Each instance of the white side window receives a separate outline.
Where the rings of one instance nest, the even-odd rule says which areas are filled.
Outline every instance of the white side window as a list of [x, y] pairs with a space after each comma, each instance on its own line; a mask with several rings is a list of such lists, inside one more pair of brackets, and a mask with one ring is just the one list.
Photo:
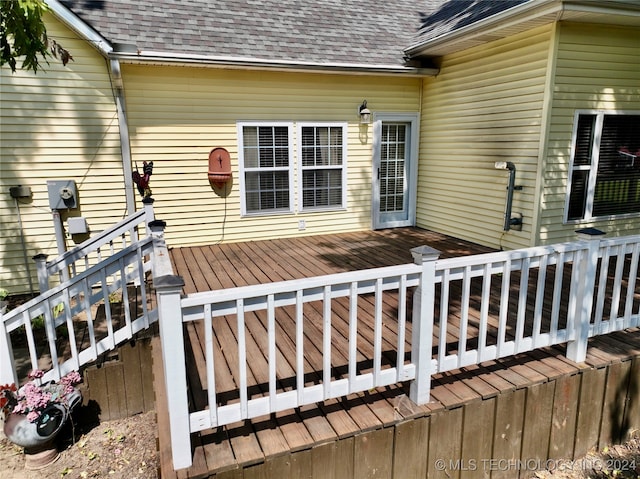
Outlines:
[[242, 198], [242, 214], [281, 213], [293, 212], [293, 171], [291, 127], [291, 123], [238, 123], [240, 175]]
[[300, 185], [300, 210], [335, 209], [344, 208], [346, 204], [347, 135], [347, 123], [314, 124], [300, 123], [297, 130], [298, 144], [298, 157]]
[[608, 112], [580, 112], [576, 114], [569, 183], [566, 202], [565, 219], [570, 222], [598, 218], [611, 218], [637, 215], [640, 211], [640, 114]]

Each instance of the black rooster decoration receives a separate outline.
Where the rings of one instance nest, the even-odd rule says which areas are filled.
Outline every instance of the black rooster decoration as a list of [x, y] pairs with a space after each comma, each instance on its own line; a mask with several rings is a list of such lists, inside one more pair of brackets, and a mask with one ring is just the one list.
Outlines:
[[136, 162], [136, 170], [132, 174], [133, 181], [136, 185], [138, 190], [144, 199], [150, 197], [152, 193], [149, 184], [150, 178], [152, 174], [153, 168], [153, 161], [148, 162], [144, 161], [143, 164], [143, 174], [141, 175], [138, 170]]

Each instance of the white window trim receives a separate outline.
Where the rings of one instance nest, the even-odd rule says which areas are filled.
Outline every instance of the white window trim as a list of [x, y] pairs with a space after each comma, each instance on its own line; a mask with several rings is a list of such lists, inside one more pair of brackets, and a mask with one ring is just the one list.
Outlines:
[[[239, 121], [237, 125], [238, 151], [238, 161], [240, 190], [241, 216], [245, 217], [247, 216], [252, 217], [273, 215], [292, 214], [294, 211], [295, 198], [294, 169], [294, 158], [293, 153], [295, 146], [293, 140], [293, 132], [294, 122], [253, 121]], [[244, 165], [244, 143], [243, 128], [246, 126], [259, 127], [287, 127], [288, 131], [288, 140], [289, 150], [288, 163], [289, 199], [289, 206], [287, 210], [281, 209], [268, 210], [252, 212], [247, 212], [246, 197], [245, 172], [247, 171]], [[255, 169], [248, 169], [252, 171]]]
[[[578, 224], [592, 222], [596, 220], [601, 221], [616, 219], [621, 219], [640, 216], [640, 213], [629, 213], [616, 215], [596, 216], [592, 216], [600, 150], [601, 134], [605, 115], [640, 115], [640, 111], [632, 110], [576, 110], [574, 116], [567, 187], [565, 198], [565, 204], [563, 218], [563, 224]], [[591, 155], [592, 160], [590, 165], [585, 165], [574, 168], [575, 149], [578, 131], [578, 122], [580, 115], [596, 115], [596, 120], [594, 138]], [[589, 171], [589, 179], [587, 189], [587, 196], [584, 217], [580, 219], [568, 219], [571, 190], [572, 191], [573, 171]]]
[[[296, 133], [297, 143], [296, 148], [297, 160], [298, 182], [296, 190], [298, 198], [298, 207], [300, 212], [336, 211], [346, 209], [347, 199], [348, 143], [348, 122], [298, 122], [296, 126]], [[342, 170], [342, 197], [340, 206], [303, 207], [303, 172], [305, 169], [302, 164], [302, 127], [338, 127], [342, 128], [343, 159], [341, 168]], [[332, 165], [325, 168], [328, 169], [338, 169]], [[310, 169], [323, 169], [326, 167], [315, 167]]]

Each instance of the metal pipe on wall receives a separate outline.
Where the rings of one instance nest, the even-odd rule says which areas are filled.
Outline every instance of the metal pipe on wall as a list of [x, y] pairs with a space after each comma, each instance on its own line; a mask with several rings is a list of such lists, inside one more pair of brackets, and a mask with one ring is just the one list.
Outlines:
[[507, 190], [507, 194], [504, 217], [504, 223], [503, 230], [508, 232], [511, 228], [511, 226], [520, 225], [522, 224], [522, 219], [515, 217], [512, 218], [513, 193], [516, 189], [515, 185], [516, 169], [514, 163], [506, 161], [508, 162], [495, 162], [495, 169], [509, 170], [509, 178]]

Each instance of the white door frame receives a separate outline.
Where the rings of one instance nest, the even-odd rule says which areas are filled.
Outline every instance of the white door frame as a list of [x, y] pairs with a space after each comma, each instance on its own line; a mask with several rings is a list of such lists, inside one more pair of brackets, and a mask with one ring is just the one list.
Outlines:
[[[373, 229], [378, 229], [395, 227], [414, 226], [416, 215], [417, 187], [419, 134], [419, 113], [376, 113], [373, 125], [373, 147], [372, 170], [372, 223]], [[406, 193], [408, 201], [407, 206], [407, 216], [405, 220], [397, 221], [382, 222], [380, 218], [380, 196], [378, 176], [377, 172], [381, 161], [381, 135], [383, 122], [400, 122], [409, 124], [409, 151], [406, 161], [407, 174]]]

